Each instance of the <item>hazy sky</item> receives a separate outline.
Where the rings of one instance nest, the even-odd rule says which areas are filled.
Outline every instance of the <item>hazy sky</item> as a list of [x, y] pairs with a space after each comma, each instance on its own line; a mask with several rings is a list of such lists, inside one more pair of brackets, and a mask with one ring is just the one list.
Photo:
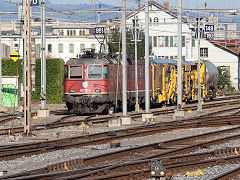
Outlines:
[[[207, 8], [240, 8], [240, 0], [182, 0], [183, 6], [185, 8], [204, 8], [205, 1], [207, 4]], [[85, 3], [90, 4], [92, 3], [92, 0], [49, 0], [50, 2], [60, 4], [81, 4]], [[101, 3], [102, 3], [114, 6], [121, 6], [121, 4], [122, 0], [95, 0], [96, 4]], [[136, 0], [126, 0], [128, 8], [136, 6]], [[170, 6], [170, 7], [174, 8], [176, 5], [176, 1], [178, 0], [169, 0]], [[161, 4], [167, 0], [154, 0], [157, 2]], [[23, 0], [0, 0], [1, 1], [16, 1], [20, 2]], [[144, 0], [140, 0], [142, 4], [146, 1]]]
[[[184, 8], [204, 8], [204, 5], [206, 1], [207, 3], [207, 7], [210, 8], [240, 8], [240, 0], [182, 0]], [[91, 4], [92, 0], [50, 0], [51, 2], [56, 3], [78, 3], [76, 4], [82, 3], [86, 3]], [[100, 3], [99, 2], [106, 4], [117, 6], [121, 6], [121, 0], [95, 0], [96, 3]], [[136, 1], [134, 0], [126, 0], [126, 1], [129, 6], [133, 6], [134, 5]], [[169, 0], [170, 4], [171, 8], [172, 7], [176, 6], [176, 0]], [[166, 0], [155, 0], [159, 3], [162, 3]], [[144, 1], [146, 0], [141, 0], [142, 3], [146, 2]]]

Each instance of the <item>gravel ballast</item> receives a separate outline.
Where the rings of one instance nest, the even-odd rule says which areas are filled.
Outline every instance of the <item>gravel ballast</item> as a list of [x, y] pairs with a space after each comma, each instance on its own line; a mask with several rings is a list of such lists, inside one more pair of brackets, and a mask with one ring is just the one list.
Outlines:
[[168, 140], [199, 134], [230, 128], [231, 127], [221, 127], [219, 128], [202, 128], [182, 130], [178, 130], [147, 136], [142, 137], [128, 138], [121, 140], [121, 147], [117, 148], [111, 149], [109, 143], [101, 145], [89, 146], [82, 147], [78, 148], [69, 149], [46, 153], [38, 155], [34, 155], [29, 157], [23, 157], [18, 159], [0, 162], [1, 170], [6, 170], [10, 173], [14, 173], [43, 167], [54, 163], [69, 160], [71, 159], [87, 157], [99, 154], [106, 153], [122, 149], [124, 149], [136, 146], [149, 144]]

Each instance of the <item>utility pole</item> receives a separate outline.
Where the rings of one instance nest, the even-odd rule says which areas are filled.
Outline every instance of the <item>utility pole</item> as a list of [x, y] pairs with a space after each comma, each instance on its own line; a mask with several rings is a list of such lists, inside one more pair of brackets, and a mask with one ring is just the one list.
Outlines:
[[137, 71], [138, 65], [138, 59], [137, 61], [138, 56], [137, 47], [137, 43], [139, 40], [137, 39], [138, 35], [137, 30], [138, 29], [137, 24], [137, 20], [135, 15], [134, 17], [134, 35], [135, 51], [135, 100], [136, 98], [135, 111], [138, 112], [139, 112], [139, 108], [138, 95], [138, 69]]
[[24, 0], [24, 44], [24, 76], [25, 74], [24, 79], [24, 132], [27, 136], [30, 134], [31, 122], [31, 42], [30, 19], [30, 0]]
[[46, 106], [46, 4], [45, 0], [41, 0], [41, 109], [37, 111], [38, 117], [49, 117], [50, 115], [50, 113]]
[[177, 51], [178, 55], [177, 74], [177, 90], [178, 88], [177, 95], [177, 111], [181, 111], [182, 109], [182, 13], [182, 0], [178, 0], [177, 3], [177, 12], [178, 32], [177, 34], [178, 38], [178, 47]]
[[201, 67], [200, 52], [200, 28], [201, 20], [199, 14], [198, 16], [198, 22], [197, 20], [198, 24], [197, 23], [198, 31], [198, 107], [197, 111], [201, 112], [202, 110], [201, 94], [201, 73], [200, 71]]
[[41, 47], [42, 45], [41, 50], [41, 106], [42, 110], [45, 110], [46, 108], [46, 34], [45, 36], [46, 28], [46, 17], [45, 19], [46, 11], [46, 4], [45, 0], [42, 0], [41, 3]]
[[150, 102], [149, 85], [149, 0], [145, 0], [145, 109], [146, 113], [149, 113], [150, 111]]
[[[2, 24], [1, 19], [1, 13], [0, 16], [0, 106], [2, 106], [2, 61], [3, 55], [2, 57], [3, 52], [2, 43], [1, 44], [2, 36], [2, 32], [1, 28]], [[1, 12], [1, 8], [0, 10]]]
[[127, 116], [127, 65], [126, 48], [126, 0], [122, 0], [122, 19], [122, 100], [123, 116]]
[[[98, 23], [99, 25], [101, 21], [100, 16], [100, 11], [98, 13]], [[102, 10], [101, 9], [101, 3], [99, 3], [99, 10]]]

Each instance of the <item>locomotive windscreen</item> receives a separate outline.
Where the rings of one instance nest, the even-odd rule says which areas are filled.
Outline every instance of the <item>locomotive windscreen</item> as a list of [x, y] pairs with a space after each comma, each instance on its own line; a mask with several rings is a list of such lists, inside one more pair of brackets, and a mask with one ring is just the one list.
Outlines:
[[81, 65], [79, 66], [70, 66], [70, 73], [69, 78], [72, 79], [82, 79], [83, 71], [83, 69]]
[[102, 66], [100, 65], [89, 65], [88, 68], [88, 78], [91, 79], [101, 79], [102, 77]]

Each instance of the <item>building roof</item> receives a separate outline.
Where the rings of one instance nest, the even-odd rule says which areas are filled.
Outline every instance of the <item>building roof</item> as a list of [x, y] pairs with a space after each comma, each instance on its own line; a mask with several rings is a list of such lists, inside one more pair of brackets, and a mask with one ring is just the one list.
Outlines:
[[240, 39], [235, 39], [231, 40], [210, 40], [208, 41], [215, 45], [221, 48], [229, 51], [233, 53], [233, 54], [240, 55]]
[[[175, 10], [169, 9], [169, 8], [166, 4], [165, 6], [158, 3], [153, 0], [149, 0], [149, 6], [153, 5], [154, 6], [164, 11], [174, 17], [177, 18], [177, 11]], [[144, 9], [145, 7], [145, 5], [144, 5], [140, 7], [135, 11], [137, 12], [133, 12], [127, 15], [127, 19], [130, 18], [139, 12], [139, 11]], [[188, 23], [187, 19], [186, 18], [182, 18], [182, 19], [184, 23]]]

